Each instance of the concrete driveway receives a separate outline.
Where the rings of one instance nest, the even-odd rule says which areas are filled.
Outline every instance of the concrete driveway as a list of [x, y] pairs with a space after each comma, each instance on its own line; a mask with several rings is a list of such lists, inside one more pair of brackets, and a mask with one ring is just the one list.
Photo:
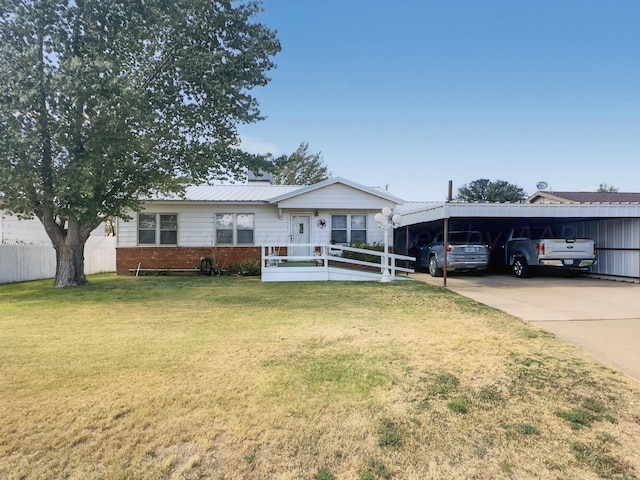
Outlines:
[[[525, 279], [517, 279], [510, 275], [488, 274], [482, 277], [458, 274], [447, 277], [447, 288], [469, 298], [504, 311], [536, 325], [581, 348], [603, 363], [640, 380], [640, 285], [635, 284], [584, 278], [571, 279], [551, 277], [536, 277]], [[415, 273], [412, 277], [434, 285], [443, 286], [443, 278], [433, 278], [427, 273]]]

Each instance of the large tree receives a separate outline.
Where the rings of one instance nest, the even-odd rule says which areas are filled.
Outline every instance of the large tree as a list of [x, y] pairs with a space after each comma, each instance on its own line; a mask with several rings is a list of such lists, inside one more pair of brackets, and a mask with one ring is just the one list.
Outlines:
[[521, 202], [526, 198], [526, 194], [524, 190], [516, 185], [502, 180], [497, 180], [493, 181], [486, 179], [478, 179], [462, 186], [458, 190], [457, 200], [468, 202], [486, 202], [490, 203]]
[[283, 155], [275, 159], [273, 163], [274, 173], [273, 178], [274, 184], [293, 185], [308, 185], [320, 182], [330, 178], [332, 174], [324, 164], [320, 153], [313, 154], [309, 152], [309, 148], [308, 143], [302, 142], [296, 151], [289, 155]]
[[56, 249], [57, 266], [55, 286], [84, 285], [83, 256], [85, 243], [89, 235], [102, 221], [140, 209], [140, 199], [158, 192], [179, 192], [185, 184], [243, 174], [247, 168], [263, 168], [265, 162], [238, 149], [237, 125], [261, 119], [257, 101], [249, 91], [268, 82], [267, 72], [274, 67], [272, 58], [281, 48], [274, 32], [254, 20], [262, 5], [226, 0], [0, 0], [0, 188], [7, 210], [26, 216], [38, 216]]

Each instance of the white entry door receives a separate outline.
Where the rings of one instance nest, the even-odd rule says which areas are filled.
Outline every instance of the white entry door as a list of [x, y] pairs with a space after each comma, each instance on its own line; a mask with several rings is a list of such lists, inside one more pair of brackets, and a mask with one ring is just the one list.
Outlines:
[[[291, 215], [291, 226], [292, 230], [291, 237], [291, 242], [294, 244], [307, 244], [311, 242], [310, 222], [310, 215]], [[292, 247], [290, 255], [294, 255], [306, 256], [311, 255], [311, 247]]]

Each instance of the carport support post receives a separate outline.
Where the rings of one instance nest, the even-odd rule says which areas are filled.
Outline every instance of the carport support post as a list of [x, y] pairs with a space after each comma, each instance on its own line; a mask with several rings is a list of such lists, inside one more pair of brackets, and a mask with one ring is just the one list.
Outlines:
[[443, 245], [443, 251], [444, 249], [443, 259], [444, 263], [443, 268], [443, 286], [446, 287], [447, 285], [447, 258], [448, 240], [448, 236], [449, 222], [447, 217], [444, 218]]
[[[447, 270], [448, 262], [447, 264], [448, 236], [449, 224], [448, 217], [446, 213], [446, 206], [445, 204], [445, 209], [443, 235], [443, 246], [444, 252], [443, 259], [444, 263], [443, 268], [443, 286], [446, 287], [447, 285]], [[452, 201], [453, 184], [452, 180], [449, 180], [448, 183], [447, 198], [446, 203], [448, 203]]]

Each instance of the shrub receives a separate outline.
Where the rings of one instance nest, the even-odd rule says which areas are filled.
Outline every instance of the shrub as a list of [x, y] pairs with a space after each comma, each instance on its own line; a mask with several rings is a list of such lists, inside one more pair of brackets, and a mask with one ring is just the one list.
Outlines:
[[[380, 256], [376, 255], [371, 255], [359, 252], [343, 251], [342, 257], [352, 259], [374, 263], [380, 263]], [[384, 245], [377, 242], [372, 244], [358, 243], [350, 243], [348, 246], [350, 247], [369, 250], [381, 252], [385, 251], [384, 250]]]
[[261, 276], [261, 270], [260, 261], [253, 259], [246, 259], [239, 262], [232, 264], [229, 269], [229, 273], [241, 276]]

